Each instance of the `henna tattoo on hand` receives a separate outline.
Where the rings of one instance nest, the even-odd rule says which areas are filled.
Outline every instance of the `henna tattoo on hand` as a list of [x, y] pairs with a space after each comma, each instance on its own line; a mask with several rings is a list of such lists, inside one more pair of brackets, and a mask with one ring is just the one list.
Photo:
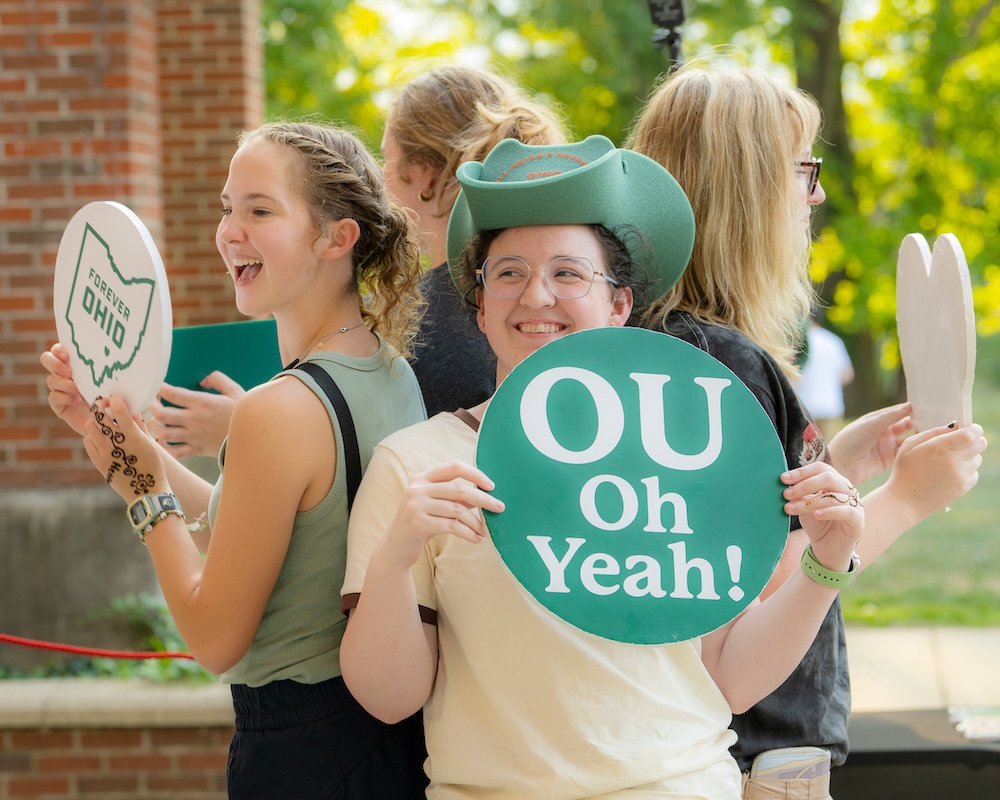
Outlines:
[[122, 446], [126, 438], [124, 432], [115, 430], [105, 423], [105, 414], [98, 410], [97, 400], [102, 399], [98, 397], [90, 408], [97, 423], [101, 429], [102, 434], [108, 438], [112, 445], [112, 458], [117, 460], [112, 461], [106, 476], [106, 482], [110, 484], [115, 473], [121, 469], [124, 476], [134, 478], [130, 483], [137, 497], [150, 492], [156, 485], [155, 479], [151, 473], [139, 473], [135, 466], [138, 459], [136, 455], [127, 453]]
[[138, 496], [149, 493], [155, 486], [155, 480], [150, 473], [144, 473], [139, 475], [129, 484], [134, 488], [134, 493]]

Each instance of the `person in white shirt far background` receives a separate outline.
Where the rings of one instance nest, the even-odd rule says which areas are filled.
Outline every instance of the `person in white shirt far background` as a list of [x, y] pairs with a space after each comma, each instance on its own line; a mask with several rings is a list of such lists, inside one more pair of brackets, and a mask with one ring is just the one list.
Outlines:
[[809, 323], [807, 357], [795, 387], [797, 394], [818, 425], [827, 442], [844, 427], [844, 387], [854, 380], [854, 371], [852, 363], [842, 339], [821, 325], [815, 311]]

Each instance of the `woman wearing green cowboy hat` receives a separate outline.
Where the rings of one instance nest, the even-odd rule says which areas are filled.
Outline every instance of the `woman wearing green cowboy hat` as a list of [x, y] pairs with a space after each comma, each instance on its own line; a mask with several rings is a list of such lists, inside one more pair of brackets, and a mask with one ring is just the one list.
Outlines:
[[[738, 798], [740, 774], [728, 751], [735, 737], [728, 728], [732, 711], [746, 708], [781, 682], [803, 654], [837, 592], [800, 574], [765, 604], [754, 605], [736, 621], [697, 640], [643, 647], [602, 639], [567, 625], [530, 600], [503, 565], [481, 521], [480, 510], [503, 513], [489, 477], [472, 465], [485, 403], [467, 411], [444, 413], [392, 435], [377, 447], [352, 513], [344, 606], [351, 614], [341, 653], [345, 679], [356, 698], [375, 716], [389, 722], [424, 707], [430, 798], [602, 797]], [[580, 330], [625, 324], [641, 283], [658, 296], [678, 279], [689, 258], [694, 232], [690, 205], [671, 174], [646, 157], [618, 149], [601, 136], [552, 149], [502, 141], [482, 162], [465, 163], [457, 172], [463, 188], [452, 213], [448, 236], [449, 266], [459, 290], [477, 304], [477, 319], [497, 356], [497, 382], [546, 343]], [[845, 479], [825, 464], [782, 476], [798, 492], [820, 493], [808, 507], [796, 499], [784, 510], [802, 515], [820, 560], [846, 570], [864, 522], [861, 506], [836, 499], [852, 492]]]

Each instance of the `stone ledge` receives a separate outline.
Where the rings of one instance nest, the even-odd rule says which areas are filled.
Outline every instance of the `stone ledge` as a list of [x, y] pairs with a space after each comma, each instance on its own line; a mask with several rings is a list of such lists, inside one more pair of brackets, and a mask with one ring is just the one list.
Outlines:
[[94, 679], [74, 679], [0, 680], [0, 729], [99, 728], [228, 726], [234, 723], [232, 700], [228, 684], [159, 684], [136, 680]]

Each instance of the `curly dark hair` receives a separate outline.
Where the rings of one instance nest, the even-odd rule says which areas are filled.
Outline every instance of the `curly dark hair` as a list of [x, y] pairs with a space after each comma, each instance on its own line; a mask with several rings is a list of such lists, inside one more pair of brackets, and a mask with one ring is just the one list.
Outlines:
[[[631, 289], [636, 300], [646, 298], [648, 281], [636, 264], [627, 244], [634, 237], [641, 236], [632, 226], [624, 226], [613, 231], [598, 223], [585, 226], [593, 230], [599, 242], [604, 259], [604, 269], [616, 282], [619, 287]], [[477, 291], [480, 286], [475, 274], [486, 259], [491, 244], [504, 229], [481, 232], [473, 238], [460, 255], [453, 275], [457, 291], [467, 303], [477, 307]]]

